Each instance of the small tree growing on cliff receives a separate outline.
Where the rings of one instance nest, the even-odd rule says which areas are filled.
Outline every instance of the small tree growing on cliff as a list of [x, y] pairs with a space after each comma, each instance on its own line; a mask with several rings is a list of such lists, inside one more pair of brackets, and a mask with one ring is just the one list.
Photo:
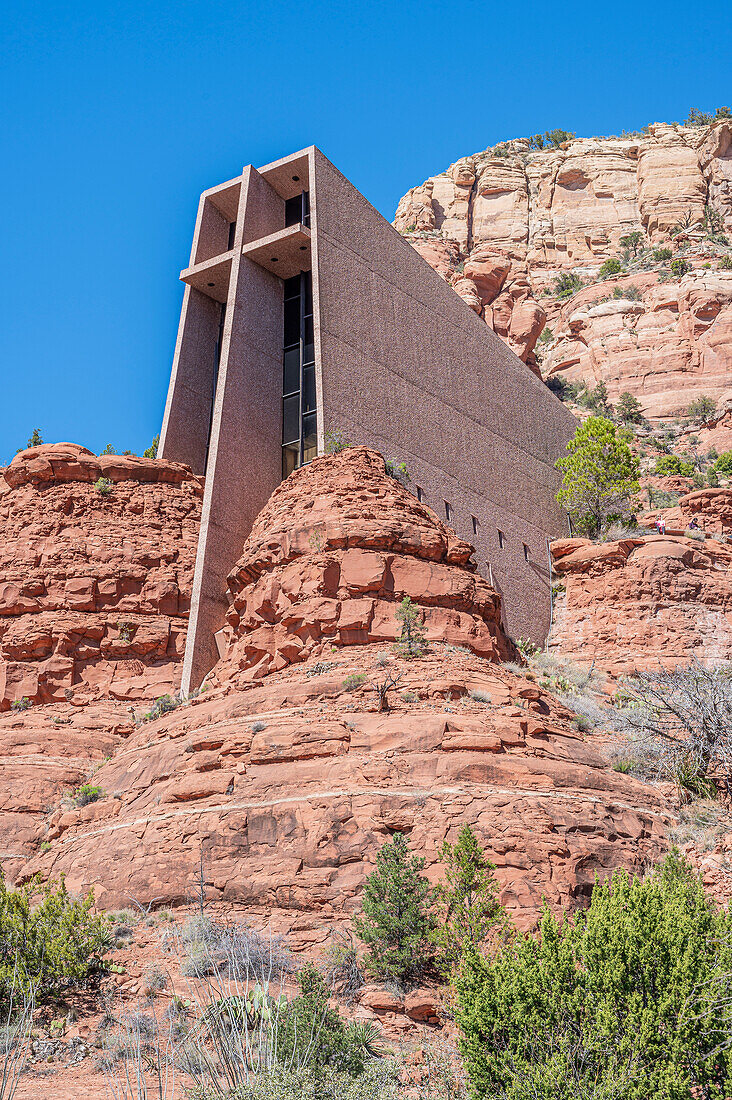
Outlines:
[[143, 451], [143, 457], [150, 458], [157, 458], [160, 437], [159, 433], [154, 437], [150, 446]]
[[460, 832], [456, 843], [452, 845], [446, 840], [442, 846], [441, 859], [445, 867], [445, 878], [436, 889], [438, 919], [432, 937], [438, 951], [437, 965], [447, 975], [456, 970], [467, 951], [478, 948], [494, 929], [498, 930], [506, 926], [506, 915], [498, 896], [498, 884], [494, 875], [495, 867], [485, 854], [470, 826], [466, 825]]
[[638, 480], [639, 462], [612, 422], [602, 417], [591, 417], [579, 426], [574, 437], [567, 445], [567, 455], [555, 463], [563, 475], [562, 487], [556, 498], [572, 517], [577, 527], [591, 538], [598, 537], [604, 525], [609, 521], [620, 519], [630, 511], [634, 495], [641, 489]]
[[376, 869], [366, 880], [363, 898], [363, 915], [354, 917], [353, 924], [356, 934], [367, 947], [367, 966], [375, 975], [405, 984], [418, 979], [431, 962], [429, 939], [434, 927], [434, 919], [430, 912], [432, 890], [428, 880], [421, 874], [425, 864], [424, 858], [411, 855], [404, 835], [396, 833], [392, 841], [384, 844], [378, 853]]
[[622, 422], [626, 424], [638, 424], [643, 422], [643, 407], [636, 397], [626, 390], [625, 392], [621, 393], [616, 408], [617, 417]]
[[414, 605], [409, 596], [405, 596], [398, 608], [396, 614], [397, 619], [403, 624], [399, 640], [399, 649], [405, 657], [412, 658], [421, 656], [425, 651], [427, 647], [426, 635], [422, 617], [419, 611]]

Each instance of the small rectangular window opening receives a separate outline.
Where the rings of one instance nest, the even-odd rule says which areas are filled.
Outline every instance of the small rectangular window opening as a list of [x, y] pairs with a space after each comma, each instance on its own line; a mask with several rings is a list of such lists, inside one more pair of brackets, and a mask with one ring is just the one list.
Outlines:
[[473, 535], [477, 535], [478, 533], [479, 524], [477, 519], [475, 516], [471, 516], [472, 528]]
[[236, 229], [236, 221], [229, 222], [228, 238], [227, 251], [233, 250], [234, 245]]
[[424, 491], [420, 486], [416, 486], [416, 494], [417, 498], [420, 503], [424, 501]]
[[503, 532], [499, 529], [498, 530], [498, 538], [499, 548], [503, 548], [504, 546], [504, 536]]
[[445, 501], [444, 503], [446, 519], [447, 523], [452, 524], [453, 519], [452, 514], [452, 508], [449, 502]]
[[530, 556], [530, 551], [528, 546], [524, 542], [523, 547], [525, 561], [529, 562]]

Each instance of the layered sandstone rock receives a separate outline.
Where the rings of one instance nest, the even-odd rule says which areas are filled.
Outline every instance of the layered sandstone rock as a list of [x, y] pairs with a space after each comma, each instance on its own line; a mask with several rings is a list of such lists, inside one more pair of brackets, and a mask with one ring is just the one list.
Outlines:
[[233, 601], [221, 639], [226, 656], [215, 672], [214, 682], [255, 679], [334, 646], [396, 641], [402, 628], [396, 617], [399, 602], [407, 595], [422, 609], [427, 639], [469, 646], [472, 651], [495, 661], [514, 653], [500, 626], [500, 599], [471, 563], [472, 547], [460, 539], [395, 478], [386, 475], [384, 458], [364, 447], [353, 447], [338, 455], [322, 455], [280, 484], [257, 519], [236, 567], [228, 579]]
[[[134, 702], [173, 690], [179, 684], [179, 665], [183, 652], [200, 513], [201, 483], [186, 467], [158, 460], [96, 455], [74, 444], [42, 445], [16, 455], [0, 482], [0, 710], [23, 697], [34, 703], [110, 697]], [[112, 485], [95, 488], [100, 478]]]
[[[640, 134], [619, 138], [573, 139], [557, 149], [532, 150], [527, 140], [516, 140], [456, 162], [448, 170], [409, 192], [398, 205], [394, 224], [426, 259], [529, 366], [536, 367], [536, 342], [546, 321], [557, 339], [543, 365], [544, 372], [560, 372], [593, 385], [604, 379], [613, 398], [625, 389], [637, 396], [650, 416], [676, 415], [701, 393], [717, 397], [728, 387], [732, 333], [732, 274], [717, 268], [730, 248], [708, 241], [702, 223], [708, 209], [721, 219], [721, 228], [732, 235], [732, 122], [725, 120], [701, 129], [656, 124]], [[599, 304], [609, 285], [595, 282], [602, 261], [621, 256], [621, 238], [640, 233], [639, 247], [653, 268], [652, 248], [663, 246], [687, 257], [694, 274], [658, 287], [656, 274], [635, 276], [631, 281], [642, 291], [641, 299]], [[559, 273], [571, 271], [594, 285], [565, 303], [544, 293]]]
[[[691, 272], [677, 281], [659, 283], [656, 273], [622, 278], [583, 289], [561, 308], [554, 320], [555, 341], [542, 364], [546, 377], [559, 374], [569, 381], [582, 381], [593, 387], [604, 380], [612, 403], [625, 391], [633, 393], [641, 403], [645, 415], [650, 418], [677, 415], [685, 411], [690, 402], [704, 395], [718, 400], [727, 393], [732, 375], [732, 272]], [[625, 288], [632, 288], [633, 297], [623, 295]], [[620, 297], [609, 297], [617, 290]]]
[[[552, 544], [553, 565], [562, 582], [555, 602], [555, 619], [550, 644], [585, 667], [592, 664], [614, 677], [628, 674], [637, 669], [688, 663], [693, 659], [705, 662], [732, 661], [732, 549], [711, 537], [701, 542], [668, 528], [666, 535], [631, 538], [597, 545], [585, 539], [565, 539]], [[729, 515], [729, 492], [719, 489], [727, 498], [723, 506], [708, 499], [713, 490], [705, 490], [685, 496], [683, 511], [691, 517], [709, 509], [708, 515]]]
[[[277, 490], [259, 518], [230, 579], [233, 597], [226, 653], [197, 699], [131, 732], [93, 777], [106, 797], [78, 810], [60, 808], [48, 818], [47, 847], [26, 865], [22, 874], [66, 872], [73, 890], [94, 886], [102, 906], [117, 906], [133, 895], [142, 904], [186, 903], [193, 894], [202, 856], [207, 897], [290, 932], [296, 948], [324, 941], [328, 930], [355, 910], [380, 845], [397, 830], [405, 832], [433, 878], [438, 877], [440, 844], [469, 822], [497, 865], [504, 900], [523, 926], [535, 921], [544, 897], [554, 905], [580, 902], [600, 874], [621, 863], [634, 868], [663, 849], [668, 810], [659, 792], [615, 771], [575, 729], [571, 712], [529, 680], [496, 661], [509, 648], [500, 631], [498, 598], [470, 567], [470, 550], [385, 472], [382, 458], [363, 448], [323, 457], [293, 475]], [[395, 650], [397, 600], [411, 594], [424, 617], [430, 651], [411, 661]], [[385, 709], [380, 706], [378, 689], [389, 677]]]

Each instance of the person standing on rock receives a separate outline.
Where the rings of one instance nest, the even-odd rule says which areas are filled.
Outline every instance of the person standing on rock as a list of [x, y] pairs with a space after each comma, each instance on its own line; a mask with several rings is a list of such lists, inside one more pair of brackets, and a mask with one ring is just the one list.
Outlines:
[[665, 521], [662, 515], [658, 514], [656, 521], [656, 526], [658, 533], [662, 535], [665, 534]]

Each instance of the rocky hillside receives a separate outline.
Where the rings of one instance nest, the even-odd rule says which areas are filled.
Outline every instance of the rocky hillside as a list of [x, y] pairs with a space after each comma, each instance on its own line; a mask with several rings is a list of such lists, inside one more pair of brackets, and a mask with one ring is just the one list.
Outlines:
[[133, 714], [147, 711], [155, 698], [179, 689], [202, 496], [201, 483], [186, 467], [157, 460], [95, 455], [76, 444], [43, 445], [17, 454], [0, 479], [0, 807], [3, 871], [11, 880], [46, 834], [49, 813], [89, 780], [104, 758], [110, 757], [135, 726]]
[[46, 444], [18, 453], [0, 480], [0, 710], [24, 699], [31, 703], [110, 697], [132, 701], [173, 690], [179, 683], [177, 665], [182, 659], [200, 517], [202, 483], [184, 466], [155, 460], [123, 456], [98, 456], [74, 444]]
[[639, 398], [648, 417], [678, 416], [696, 396], [706, 395], [719, 400], [731, 386], [732, 350], [732, 121], [723, 119], [710, 126], [651, 125], [645, 132], [614, 138], [569, 139], [538, 150], [535, 139], [514, 140], [457, 161], [445, 171], [411, 190], [399, 203], [394, 225], [532, 369], [592, 386], [603, 379], [612, 401], [624, 390]]
[[[382, 841], [397, 830], [407, 833], [435, 876], [441, 842], [469, 822], [497, 865], [504, 900], [522, 926], [534, 922], [544, 898], [557, 905], [582, 899], [597, 874], [619, 864], [638, 866], [664, 849], [670, 807], [659, 790], [613, 770], [604, 755], [578, 732], [571, 710], [514, 667], [499, 663], [512, 650], [499, 626], [499, 597], [475, 574], [467, 547], [385, 471], [384, 459], [363, 447], [319, 458], [280, 486], [257, 522], [236, 569], [227, 651], [197, 698], [165, 715], [128, 728], [93, 775], [101, 794], [91, 805], [57, 804], [47, 815], [41, 844], [21, 875], [66, 873], [73, 890], [92, 886], [103, 907], [119, 906], [132, 896], [142, 904], [183, 904], [195, 894], [202, 858], [206, 897], [289, 933], [296, 947], [319, 943], [358, 906], [363, 883]], [[396, 608], [410, 594], [423, 615], [430, 650], [416, 660], [395, 652]], [[47, 729], [34, 717], [39, 752]]]

